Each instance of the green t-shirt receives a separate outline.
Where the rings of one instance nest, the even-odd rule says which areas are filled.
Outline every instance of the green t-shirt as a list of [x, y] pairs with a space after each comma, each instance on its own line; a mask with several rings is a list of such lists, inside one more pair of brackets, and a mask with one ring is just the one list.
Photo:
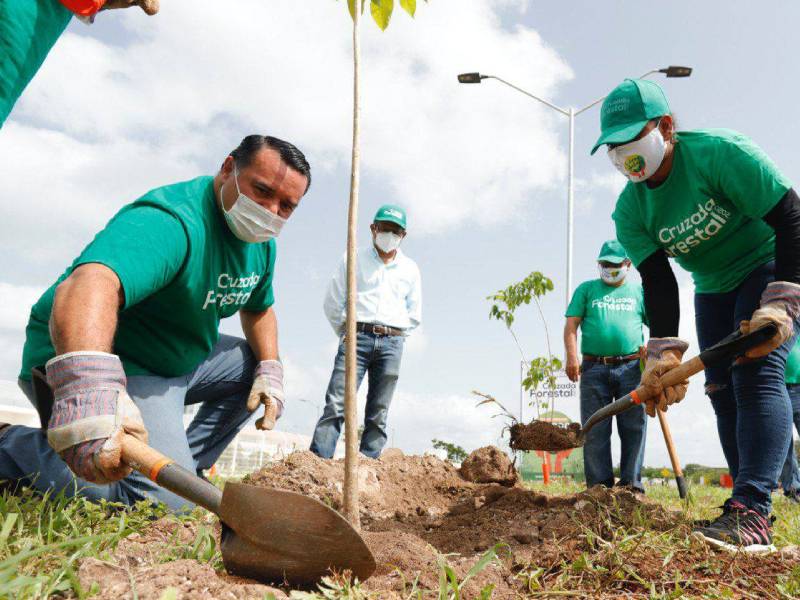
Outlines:
[[113, 350], [121, 356], [127, 375], [150, 374], [171, 377], [189, 373], [206, 358], [219, 339], [219, 321], [243, 309], [256, 312], [265, 310], [274, 303], [272, 286], [276, 249], [274, 240], [264, 243], [245, 243], [232, 234], [219, 208], [214, 194], [212, 177], [200, 177], [192, 180], [154, 189], [119, 211], [59, 279], [34, 305], [26, 331], [21, 378], [30, 379], [30, 369], [43, 364], [55, 355], [48, 328], [56, 286], [78, 266], [87, 263], [102, 263], [117, 273], [124, 291], [125, 303], [120, 311]]
[[[70, 21], [72, 13], [56, 0], [0, 0], [0, 128], [2, 126], [20, 95], [43, 63], [48, 53]], [[57, 101], [57, 93], [53, 100]]]
[[642, 285], [627, 281], [617, 287], [607, 285], [600, 278], [581, 283], [574, 293], [566, 312], [567, 317], [581, 317], [581, 353], [599, 356], [623, 356], [637, 352], [644, 342], [642, 326], [647, 323]]
[[719, 129], [682, 132], [678, 134], [672, 169], [667, 179], [658, 187], [651, 189], [644, 183], [629, 183], [619, 196], [613, 216], [618, 238], [636, 266], [661, 247], [692, 275], [697, 293], [716, 293], [729, 291], [738, 285], [757, 267], [773, 259], [775, 250], [774, 230], [762, 220], [792, 185], [760, 148], [746, 136], [732, 131]]
[[800, 384], [800, 343], [795, 342], [794, 346], [788, 357], [785, 372], [785, 381], [787, 384], [794, 385]]

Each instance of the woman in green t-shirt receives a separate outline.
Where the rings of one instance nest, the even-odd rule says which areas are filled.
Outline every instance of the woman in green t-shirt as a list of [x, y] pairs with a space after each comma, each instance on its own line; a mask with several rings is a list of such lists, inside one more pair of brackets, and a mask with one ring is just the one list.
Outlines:
[[715, 410], [720, 441], [735, 485], [721, 516], [695, 532], [711, 544], [730, 549], [760, 551], [771, 550], [770, 496], [784, 461], [791, 434], [791, 409], [784, 381], [784, 371], [800, 308], [800, 201], [790, 183], [758, 146], [745, 136], [729, 130], [676, 131], [669, 106], [661, 87], [646, 80], [626, 80], [611, 92], [601, 107], [601, 135], [591, 152], [606, 144], [611, 161], [630, 181], [620, 195], [613, 215], [618, 238], [641, 274], [651, 334], [642, 381], [655, 395], [647, 410], [650, 415], [685, 397], [688, 382], [664, 388], [658, 378], [678, 365], [689, 344], [678, 338], [679, 310], [678, 285], [668, 257], [692, 274], [695, 285], [696, 327], [701, 350], [711, 346], [740, 326], [744, 332], [771, 322], [780, 330], [772, 340], [748, 352], [749, 361], [729, 368], [706, 369], [706, 391]]

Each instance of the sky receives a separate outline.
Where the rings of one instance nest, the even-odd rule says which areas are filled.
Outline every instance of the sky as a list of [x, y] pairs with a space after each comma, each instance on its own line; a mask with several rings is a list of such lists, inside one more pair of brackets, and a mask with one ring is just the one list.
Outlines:
[[[681, 129], [725, 127], [745, 132], [764, 148], [791, 179], [799, 172], [800, 160], [793, 123], [798, 122], [792, 46], [800, 5], [786, 0], [763, 5], [741, 1], [638, 3], [580, 1], [560, 3], [513, 0], [433, 0], [419, 4], [415, 20], [398, 10], [385, 33], [365, 20], [363, 32], [362, 176], [359, 242], [369, 243], [368, 225], [378, 206], [389, 201], [406, 207], [410, 218], [403, 250], [420, 265], [423, 281], [423, 326], [408, 339], [397, 392], [389, 414], [390, 443], [412, 453], [426, 450], [437, 437], [471, 449], [490, 443], [503, 445], [503, 422], [490, 407], [478, 407], [471, 390], [482, 390], [519, 412], [519, 352], [504, 324], [489, 320], [486, 296], [538, 270], [552, 278], [556, 289], [543, 300], [544, 323], [532, 307], [522, 310], [514, 327], [528, 356], [545, 354], [547, 334], [559, 356], [565, 303], [567, 122], [562, 115], [491, 79], [479, 85], [458, 85], [456, 74], [471, 70], [496, 75], [560, 106], [579, 108], [606, 94], [623, 79], [675, 63], [695, 68], [690, 79], [660, 79]], [[310, 435], [323, 399], [338, 342], [321, 312], [325, 288], [344, 250], [350, 166], [352, 83], [350, 23], [345, 4], [331, 0], [238, 0], [224, 5], [206, 0], [164, 0], [159, 15], [148, 18], [138, 10], [104, 12], [91, 27], [73, 20], [0, 132], [0, 175], [0, 380], [16, 379], [29, 308], [118, 209], [154, 187], [215, 172], [229, 151], [248, 133], [266, 133], [290, 140], [306, 153], [313, 171], [313, 186], [279, 237], [275, 292], [288, 401], [280, 429]], [[577, 116], [575, 135], [575, 257], [573, 286], [597, 276], [595, 258], [603, 241], [614, 236], [610, 213], [624, 181], [603, 153], [587, 154], [600, 131], [597, 107]], [[724, 465], [712, 412], [699, 376], [693, 379], [686, 399], [667, 413], [682, 462]], [[690, 278], [681, 271], [681, 333], [696, 351]], [[644, 464], [658, 467], [669, 462], [658, 424], [651, 421]], [[576, 419], [580, 410], [576, 399], [559, 402], [555, 407]], [[240, 335], [238, 320], [228, 319], [221, 330]]]

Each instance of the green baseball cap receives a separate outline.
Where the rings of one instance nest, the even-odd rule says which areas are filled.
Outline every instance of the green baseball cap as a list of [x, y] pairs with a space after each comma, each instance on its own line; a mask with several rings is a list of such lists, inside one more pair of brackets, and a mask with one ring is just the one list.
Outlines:
[[671, 113], [666, 96], [660, 86], [651, 81], [643, 80], [626, 79], [609, 94], [604, 101], [601, 108], [601, 134], [591, 151], [593, 155], [602, 144], [621, 144], [633, 140], [650, 120]]
[[392, 222], [398, 225], [404, 229], [407, 229], [406, 224], [407, 222], [405, 210], [398, 206], [388, 204], [380, 207], [376, 213], [373, 222], [382, 221]]
[[603, 261], [617, 264], [623, 262], [628, 259], [627, 253], [622, 245], [615, 239], [604, 242], [598, 257], [598, 262]]

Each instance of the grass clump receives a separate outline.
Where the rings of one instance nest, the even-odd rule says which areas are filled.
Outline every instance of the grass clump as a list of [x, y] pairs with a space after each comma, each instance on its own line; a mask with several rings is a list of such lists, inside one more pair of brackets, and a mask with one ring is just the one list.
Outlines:
[[153, 519], [165, 515], [165, 510], [143, 502], [132, 510], [110, 502], [93, 503], [81, 498], [68, 498], [62, 494], [41, 493], [23, 487], [12, 494], [5, 490], [0, 496], [0, 598], [26, 597], [44, 597], [71, 592], [79, 598], [87, 597], [93, 590], [83, 590], [78, 582], [77, 562], [85, 557], [106, 558], [120, 540], [132, 533], [144, 530]]

